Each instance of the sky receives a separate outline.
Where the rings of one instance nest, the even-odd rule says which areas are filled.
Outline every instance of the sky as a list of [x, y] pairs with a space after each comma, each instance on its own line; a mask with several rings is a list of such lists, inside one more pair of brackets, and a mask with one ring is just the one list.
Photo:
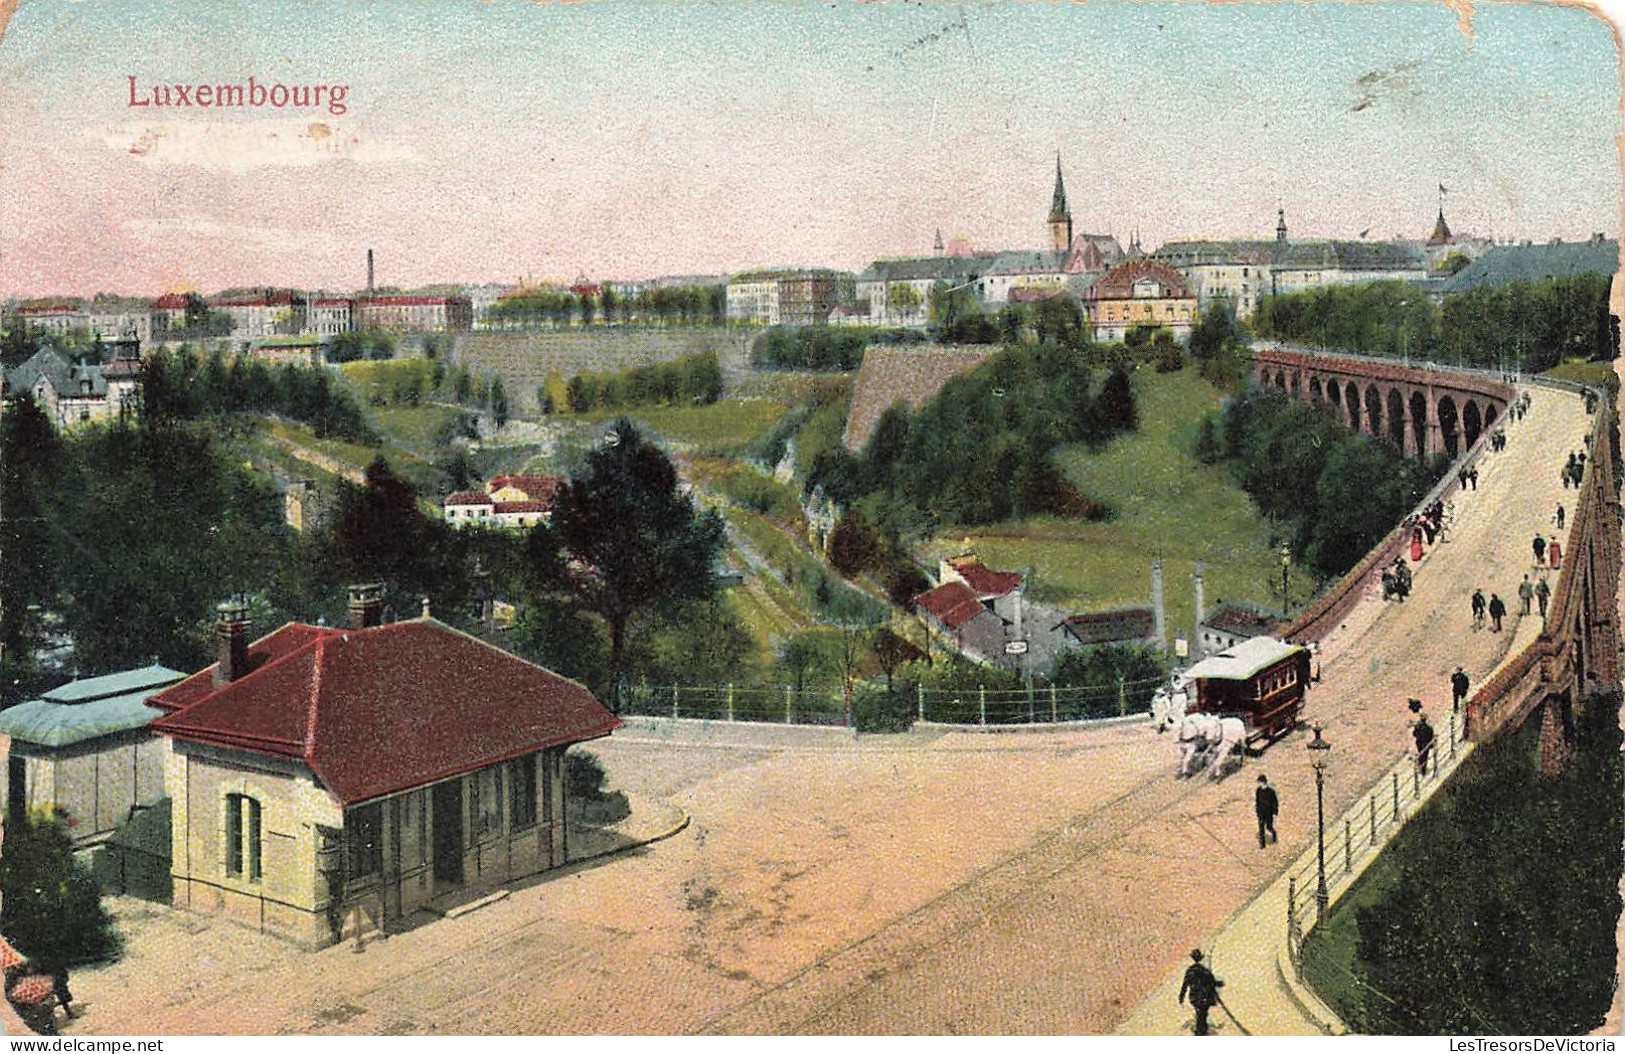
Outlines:
[[[340, 290], [364, 286], [366, 249], [375, 250], [380, 285], [726, 272], [779, 264], [860, 269], [875, 257], [928, 254], [936, 229], [949, 241], [981, 249], [1041, 247], [1059, 153], [1076, 229], [1156, 244], [1181, 237], [1272, 237], [1279, 206], [1294, 237], [1426, 237], [1440, 202], [1457, 232], [1541, 240], [1619, 231], [1619, 66], [1610, 26], [1585, 10], [1536, 4], [1478, 4], [1467, 36], [1453, 10], [1436, 3], [853, 3], [440, 0], [434, 4], [326, 0], [23, 0], [0, 42], [0, 296], [202, 290], [254, 283]], [[345, 110], [131, 106], [161, 84], [247, 84], [346, 85]]]

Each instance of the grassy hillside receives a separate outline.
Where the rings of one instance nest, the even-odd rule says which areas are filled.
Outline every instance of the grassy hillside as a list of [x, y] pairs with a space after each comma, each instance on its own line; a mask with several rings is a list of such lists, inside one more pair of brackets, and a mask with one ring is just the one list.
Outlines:
[[[1271, 528], [1222, 466], [1201, 466], [1189, 453], [1202, 415], [1219, 407], [1219, 394], [1190, 368], [1164, 375], [1143, 367], [1133, 375], [1140, 417], [1140, 429], [1096, 454], [1080, 446], [1062, 447], [1057, 456], [1064, 472], [1079, 488], [1118, 509], [1115, 519], [1100, 523], [1041, 517], [971, 533], [945, 533], [930, 548], [939, 556], [970, 548], [993, 568], [1033, 571], [1033, 596], [1073, 612], [1149, 604], [1151, 560], [1160, 551], [1164, 562], [1165, 598], [1170, 634], [1190, 635], [1194, 628], [1193, 571], [1198, 560], [1204, 563], [1205, 595], [1210, 608], [1219, 598], [1247, 600], [1278, 609], [1281, 569], [1278, 547], [1270, 546]], [[1311, 593], [1309, 571], [1294, 564], [1290, 571], [1292, 601], [1300, 606]]]

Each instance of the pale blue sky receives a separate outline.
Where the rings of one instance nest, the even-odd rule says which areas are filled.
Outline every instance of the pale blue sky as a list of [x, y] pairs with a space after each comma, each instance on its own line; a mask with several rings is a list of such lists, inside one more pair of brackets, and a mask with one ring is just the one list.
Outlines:
[[[1269, 235], [1279, 201], [1296, 236], [1426, 235], [1444, 183], [1447, 215], [1459, 231], [1544, 239], [1618, 230], [1618, 70], [1610, 29], [1585, 11], [1532, 4], [1479, 4], [1469, 42], [1449, 8], [1434, 4], [922, 4], [354, 3], [179, 3], [154, 0], [24, 0], [0, 47], [0, 218], [0, 294], [265, 282], [352, 287], [369, 244], [390, 282], [725, 271], [774, 262], [859, 268], [870, 258], [927, 251], [935, 228], [982, 248], [1040, 245], [1057, 149], [1063, 154], [1076, 226], [1154, 244], [1175, 237]], [[130, 109], [126, 78], [141, 83], [266, 81], [349, 84], [349, 113]], [[319, 149], [304, 133], [315, 121], [332, 130]]]

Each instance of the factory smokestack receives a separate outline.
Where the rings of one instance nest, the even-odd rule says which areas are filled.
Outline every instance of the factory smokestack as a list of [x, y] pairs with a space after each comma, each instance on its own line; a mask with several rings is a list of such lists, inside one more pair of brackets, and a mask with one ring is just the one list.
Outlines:
[[374, 254], [372, 249], [367, 249], [367, 281], [366, 288], [369, 293], [374, 292]]
[[1196, 660], [1205, 657], [1205, 646], [1203, 645], [1201, 625], [1205, 615], [1205, 604], [1203, 566], [1200, 562], [1196, 565], [1194, 577], [1196, 612], [1195, 617], [1195, 631], [1193, 639], [1192, 655]]
[[1153, 561], [1151, 573], [1151, 598], [1154, 621], [1154, 632], [1157, 646], [1160, 650], [1166, 647], [1166, 635], [1164, 597], [1164, 584], [1162, 562], [1159, 556]]

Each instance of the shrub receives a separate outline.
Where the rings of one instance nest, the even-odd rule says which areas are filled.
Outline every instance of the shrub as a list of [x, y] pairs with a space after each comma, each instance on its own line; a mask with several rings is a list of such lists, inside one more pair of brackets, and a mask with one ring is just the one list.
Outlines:
[[0, 927], [17, 949], [44, 970], [110, 959], [119, 953], [122, 943], [104, 906], [96, 879], [88, 868], [76, 860], [68, 832], [59, 820], [30, 817], [24, 822], [7, 824], [4, 853], [0, 860], [0, 891], [3, 895]]
[[888, 692], [886, 685], [865, 683], [854, 686], [852, 701], [852, 721], [857, 732], [892, 733], [906, 731], [912, 726], [916, 715], [911, 693], [903, 690], [904, 686], [900, 683], [896, 691]]

